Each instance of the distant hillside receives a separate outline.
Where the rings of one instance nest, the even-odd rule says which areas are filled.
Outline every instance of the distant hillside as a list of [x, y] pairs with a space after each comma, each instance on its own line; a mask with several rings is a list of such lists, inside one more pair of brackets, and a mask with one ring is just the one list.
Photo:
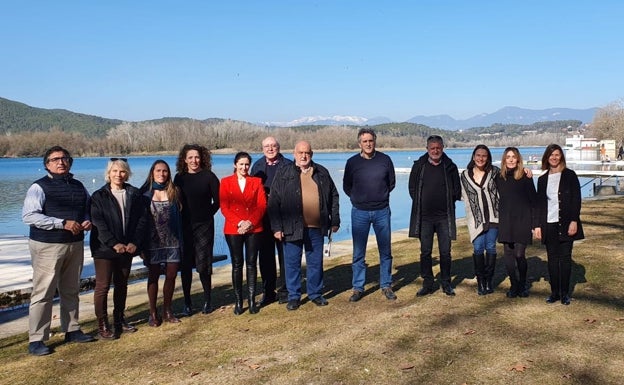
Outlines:
[[426, 116], [416, 116], [408, 120], [408, 122], [422, 124], [432, 127], [448, 130], [457, 130], [478, 127], [488, 127], [497, 124], [511, 124], [530, 125], [538, 122], [555, 121], [578, 120], [584, 123], [591, 123], [598, 108], [581, 109], [559, 108], [554, 108], [539, 110], [534, 110], [515, 107], [505, 107], [491, 114], [482, 114], [463, 120], [457, 120], [448, 115]]
[[212, 125], [222, 123], [226, 121], [233, 121], [238, 122], [230, 119], [214, 118], [210, 118], [206, 119], [200, 121], [192, 118], [184, 117], [164, 117], [162, 118], [149, 120], [138, 122], [136, 123], [142, 123], [161, 124], [168, 123], [181, 124], [191, 122], [200, 122], [208, 125]]
[[[502, 131], [517, 132], [532, 131], [543, 132], [545, 127], [557, 130], [569, 126], [577, 128], [583, 123], [591, 123], [597, 110], [593, 108], [582, 110], [566, 108], [552, 108], [544, 110], [532, 110], [515, 107], [505, 107], [491, 114], [482, 114], [463, 120], [457, 120], [448, 115], [426, 116], [417, 116], [403, 123], [391, 122], [390, 118], [380, 117], [369, 119], [351, 116], [344, 116], [304, 118], [297, 120], [297, 124], [289, 124], [281, 126], [273, 126], [273, 129], [289, 127], [295, 132], [316, 132], [327, 126], [350, 127], [375, 126], [381, 133], [385, 132], [394, 137], [409, 135], [426, 136], [429, 132], [463, 130], [464, 134], [458, 133], [457, 140], [461, 141], [473, 135], [480, 137], [484, 135], [500, 135]], [[0, 98], [0, 134], [30, 132], [47, 132], [54, 127], [66, 132], [80, 132], [88, 138], [104, 138], [110, 129], [118, 126], [125, 122], [115, 119], [108, 119], [96, 116], [81, 114], [61, 109], [47, 109], [32, 107], [22, 103]], [[211, 118], [199, 121], [195, 119], [183, 117], [165, 117], [132, 124], [176, 127], [178, 134], [191, 130], [196, 130], [199, 125], [213, 126], [218, 131], [233, 124], [242, 127], [256, 127], [260, 129], [263, 126], [229, 119]], [[529, 126], [545, 121], [546, 125], [535, 127]], [[455, 133], [446, 132], [445, 136], [456, 137]]]
[[122, 123], [122, 120], [110, 119], [89, 115], [77, 113], [62, 109], [46, 109], [31, 107], [25, 104], [9, 100], [4, 98], [0, 98], [0, 133], [4, 134], [9, 133], [34, 132], [46, 132], [55, 127], [59, 128], [67, 132], [80, 132], [89, 137], [103, 137], [109, 129]]
[[414, 123], [389, 123], [370, 125], [368, 121], [358, 125], [310, 125], [290, 127], [266, 127], [246, 122], [215, 118], [202, 120], [180, 117], [168, 117], [137, 122], [125, 122], [69, 112], [65, 110], [48, 110], [30, 107], [23, 104], [0, 99], [0, 157], [24, 157], [41, 156], [42, 150], [53, 145], [61, 144], [78, 156], [171, 153], [176, 153], [185, 143], [197, 143], [205, 145], [212, 150], [241, 151], [257, 151], [262, 139], [268, 134], [278, 137], [282, 148], [291, 150], [302, 137], [311, 142], [319, 150], [352, 150], [357, 149], [356, 134], [359, 127], [374, 127], [379, 136], [380, 148], [422, 148], [428, 136], [432, 134], [442, 135], [447, 147], [471, 147], [480, 143], [498, 147], [506, 146], [543, 145], [554, 142], [563, 143], [569, 134], [582, 132], [585, 128], [580, 120], [562, 120], [527, 124], [496, 124], [463, 130], [447, 130]]

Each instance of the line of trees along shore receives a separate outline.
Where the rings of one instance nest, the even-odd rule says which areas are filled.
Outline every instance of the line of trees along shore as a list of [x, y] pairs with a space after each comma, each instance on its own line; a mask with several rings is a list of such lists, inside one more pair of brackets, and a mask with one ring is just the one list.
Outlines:
[[[284, 151], [292, 149], [297, 141], [304, 139], [310, 141], [315, 150], [352, 150], [357, 148], [356, 135], [359, 126], [331, 126], [265, 127], [241, 121], [216, 118], [201, 120], [173, 117], [137, 122], [126, 122], [58, 109], [51, 110], [33, 107], [0, 97], [0, 157], [27, 157], [40, 156], [48, 147], [61, 144], [78, 156], [94, 156], [169, 153], [176, 153], [183, 144], [190, 143], [202, 144], [212, 150], [235, 151], [259, 151], [261, 139], [269, 135], [275, 136], [280, 142]], [[384, 149], [424, 148], [426, 137], [433, 134], [443, 136], [447, 147], [472, 147], [481, 143], [494, 147], [517, 146], [540, 146], [552, 143], [565, 144], [565, 137], [578, 133], [600, 139], [614, 139], [618, 143], [624, 143], [624, 99], [612, 103], [598, 110], [590, 124], [584, 124], [577, 120], [567, 120], [540, 122], [528, 125], [510, 124], [497, 124], [487, 127], [477, 127], [459, 131], [443, 130], [413, 123], [391, 123], [372, 126], [378, 134], [378, 147]]]
[[[157, 121], [135, 122], [124, 122], [108, 130], [105, 135], [86, 134], [55, 125], [46, 131], [7, 133], [0, 137], [0, 157], [40, 157], [45, 149], [55, 145], [62, 145], [67, 148], [76, 156], [97, 156], [166, 153], [176, 153], [185, 143], [196, 143], [204, 145], [212, 150], [259, 151], [262, 139], [270, 135], [276, 137], [285, 151], [292, 149], [298, 140], [309, 140], [314, 150], [352, 150], [357, 148], [356, 134], [360, 126], [303, 126], [286, 128], [264, 127], [240, 121], [226, 120], [204, 121], [189, 119], [165, 119]], [[372, 126], [378, 134], [378, 148], [383, 149], [424, 148], [426, 137], [433, 134], [441, 135], [445, 140], [447, 147], [472, 147], [481, 142], [493, 147], [543, 145], [555, 142], [563, 144], [568, 135], [584, 131], [580, 121], [554, 121], [537, 123], [530, 125], [497, 125], [460, 131], [447, 131], [411, 123], [395, 123]]]

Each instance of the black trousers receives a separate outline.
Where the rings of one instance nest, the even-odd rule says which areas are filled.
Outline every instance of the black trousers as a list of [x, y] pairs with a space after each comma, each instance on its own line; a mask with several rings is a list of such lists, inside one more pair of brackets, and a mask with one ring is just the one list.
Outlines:
[[261, 233], [250, 233], [252, 234], [238, 235], [234, 235], [226, 234], [225, 237], [227, 243], [230, 251], [232, 267], [234, 269], [242, 269], [244, 262], [248, 268], [256, 268], [256, 264], [258, 252], [258, 241], [261, 237]]
[[[232, 263], [232, 281], [236, 302], [239, 307], [242, 300], [242, 292], [243, 264], [246, 265], [247, 284], [249, 292], [249, 300], [251, 304], [255, 299], [255, 290], [257, 275], [257, 269], [256, 264], [258, 253], [258, 241], [261, 237], [261, 233], [251, 233], [253, 234], [235, 235], [225, 234], [226, 241], [229, 247]], [[250, 310], [252, 306], [250, 303]]]
[[270, 221], [267, 214], [263, 219], [263, 227], [264, 231], [260, 234], [259, 249], [259, 267], [260, 273], [263, 283], [264, 294], [271, 296], [275, 292], [277, 284], [277, 268], [275, 256], [276, 252], [278, 256], [280, 276], [283, 282], [283, 286], [280, 290], [286, 291], [284, 263], [284, 258], [283, 243], [275, 239], [270, 226]]
[[554, 296], [562, 296], [569, 295], [572, 260], [571, 256], [573, 245], [573, 241], [569, 240], [559, 240], [559, 223], [548, 223], [545, 228], [544, 240], [547, 251], [548, 269], [550, 279], [551, 293]]

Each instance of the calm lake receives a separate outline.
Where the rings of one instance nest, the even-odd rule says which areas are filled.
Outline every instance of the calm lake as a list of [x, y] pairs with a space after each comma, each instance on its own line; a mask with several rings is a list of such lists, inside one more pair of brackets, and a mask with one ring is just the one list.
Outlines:
[[[0, 235], [28, 235], [28, 227], [21, 222], [21, 211], [25, 194], [32, 182], [45, 174], [41, 158], [26, 158], [14, 159], [2, 158], [0, 162]], [[341, 228], [334, 236], [335, 240], [350, 239], [350, 216], [351, 204], [342, 190], [342, 181], [345, 162], [355, 152], [338, 152], [336, 153], [315, 153], [313, 157], [314, 161], [328, 168], [340, 193]], [[395, 230], [408, 228], [411, 203], [407, 188], [409, 171], [406, 173], [398, 172], [396, 188], [391, 194], [392, 228]], [[76, 158], [71, 170], [77, 179], [83, 182], [87, 189], [92, 193], [104, 184], [103, 172], [108, 161], [108, 157], [90, 157], [88, 158]], [[139, 187], [144, 181], [151, 165], [157, 159], [165, 159], [169, 164], [175, 174], [175, 156], [142, 156], [128, 158], [133, 174], [129, 181], [133, 185]], [[212, 155], [213, 171], [220, 178], [233, 173], [233, 155]], [[411, 168], [413, 161], [424, 153], [411, 151], [388, 151], [396, 168]], [[472, 148], [444, 150], [451, 157], [460, 169], [465, 168], [470, 159]], [[223, 218], [220, 212], [215, 215], [216, 231], [215, 253], [229, 254], [222, 234]], [[520, 149], [525, 159], [534, 156], [540, 158], [545, 147], [524, 147]], [[503, 148], [491, 148], [495, 162], [502, 158]], [[583, 188], [583, 197], [593, 195], [591, 182]], [[457, 218], [465, 216], [463, 202], [457, 203]], [[252, 154], [253, 161], [259, 158], [260, 154]], [[291, 154], [285, 152], [286, 157], [292, 158]]]

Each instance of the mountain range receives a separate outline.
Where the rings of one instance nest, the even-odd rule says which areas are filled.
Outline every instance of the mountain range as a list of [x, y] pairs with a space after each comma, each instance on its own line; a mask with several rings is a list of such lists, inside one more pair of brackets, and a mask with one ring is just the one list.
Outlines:
[[[0, 133], [27, 131], [46, 131], [51, 127], [57, 126], [74, 131], [79, 131], [98, 136], [105, 135], [109, 129], [122, 123], [121, 120], [111, 119], [78, 113], [61, 109], [44, 109], [30, 106], [0, 97]], [[505, 107], [495, 112], [480, 114], [470, 118], [462, 120], [455, 119], [449, 115], [417, 116], [405, 121], [409, 123], [420, 124], [434, 128], [449, 130], [460, 130], [477, 127], [489, 127], [495, 124], [507, 124], [530, 125], [538, 122], [553, 121], [576, 120], [586, 123], [591, 123], [598, 108], [581, 109], [555, 108], [539, 110], [526, 109], [517, 107]], [[398, 123], [387, 117], [376, 117], [370, 118], [355, 116], [335, 115], [337, 116], [313, 116], [300, 118], [289, 122], [270, 122], [254, 123], [262, 126], [285, 127], [290, 127], [312, 125], [338, 125], [373, 126], [381, 124]], [[160, 118], [153, 121], [190, 119], [192, 118]], [[212, 118], [204, 121], [221, 121], [224, 119]]]
[[[561, 108], [552, 108], [538, 110], [507, 106], [493, 113], [483, 113], [467, 119], [455, 119], [448, 115], [436, 115], [430, 116], [418, 115], [406, 121], [410, 123], [422, 124], [434, 128], [438, 128], [446, 130], [461, 130], [476, 127], [488, 127], [494, 124], [512, 124], [529, 125], [537, 122], [563, 120], [579, 120], [585, 123], [591, 123], [598, 108], [579, 109]], [[284, 127], [291, 127], [305, 125], [367, 125], [371, 126], [396, 122], [386, 117], [364, 118], [366, 117], [336, 115], [331, 117], [323, 116], [314, 116], [301, 118], [288, 122], [265, 122], [264, 125]]]

